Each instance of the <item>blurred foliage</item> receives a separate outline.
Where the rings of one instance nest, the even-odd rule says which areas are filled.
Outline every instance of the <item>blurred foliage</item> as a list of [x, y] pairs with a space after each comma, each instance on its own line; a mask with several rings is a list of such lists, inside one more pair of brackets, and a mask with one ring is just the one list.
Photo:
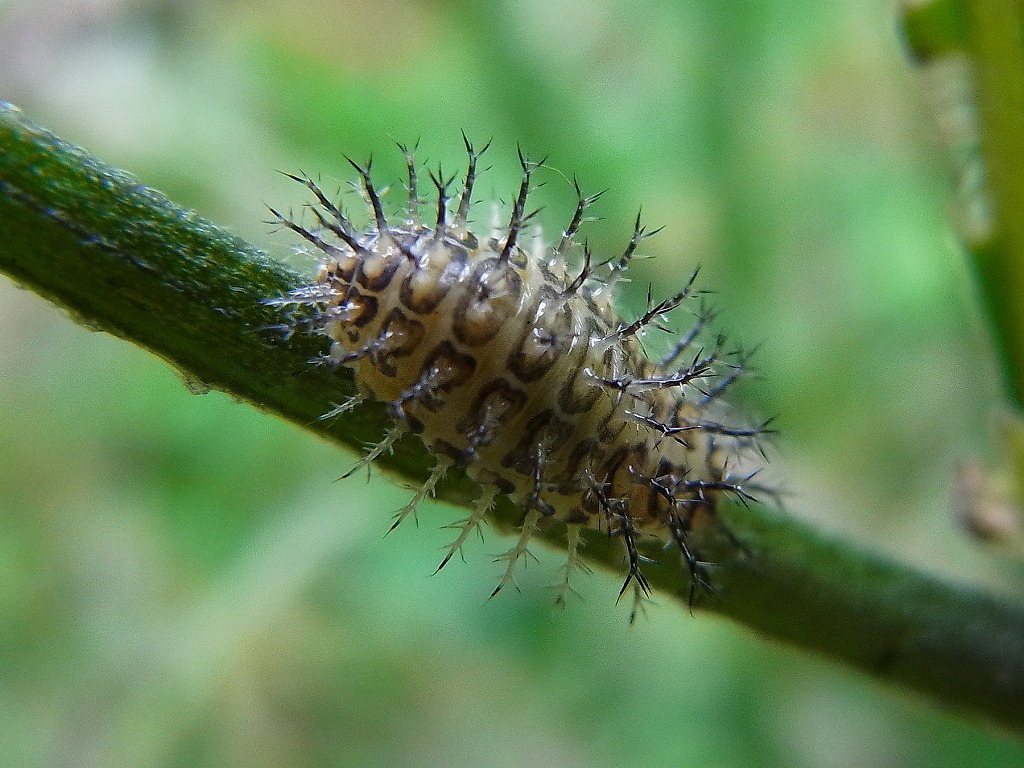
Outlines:
[[[651, 225], [666, 225], [635, 273], [634, 303], [703, 265], [702, 282], [716, 289], [724, 330], [760, 347], [761, 376], [743, 391], [752, 411], [781, 414], [778, 468], [792, 511], [949, 577], [1020, 591], [1020, 568], [976, 549], [954, 522], [949, 496], [958, 462], [991, 451], [990, 418], [1000, 401], [988, 342], [980, 331], [946, 211], [954, 182], [924, 98], [933, 84], [908, 65], [888, 3], [740, 3], [422, 2], [9, 1], [0, 5], [0, 98], [286, 260], [303, 263], [288, 237], [271, 234], [261, 202], [300, 206], [303, 191], [273, 171], [304, 169], [342, 187], [348, 175], [341, 155], [374, 156], [380, 178], [396, 178], [402, 161], [392, 142], [420, 140], [420, 157], [453, 170], [463, 162], [459, 131], [494, 142], [480, 196], [507, 198], [515, 181], [515, 141], [555, 167], [542, 191], [547, 231], [557, 232], [574, 201], [564, 178], [576, 174], [586, 192], [608, 188], [589, 236], [596, 253], [620, 250], [638, 205]], [[726, 766], [1019, 765], [1022, 748], [971, 724], [954, 721], [845, 672], [765, 644], [720, 621], [690, 618], [664, 606], [631, 630], [613, 578], [600, 573], [578, 585], [586, 598], [560, 613], [550, 607], [558, 555], [545, 553], [523, 580], [523, 591], [485, 600], [498, 574], [489, 557], [505, 548], [495, 534], [430, 579], [458, 512], [438, 505], [383, 540], [389, 515], [408, 495], [385, 480], [332, 482], [353, 460], [221, 395], [193, 396], [166, 366], [124, 343], [76, 327], [45, 303], [4, 283], [0, 296], [0, 753], [33, 765], [594, 765], [707, 763]]]

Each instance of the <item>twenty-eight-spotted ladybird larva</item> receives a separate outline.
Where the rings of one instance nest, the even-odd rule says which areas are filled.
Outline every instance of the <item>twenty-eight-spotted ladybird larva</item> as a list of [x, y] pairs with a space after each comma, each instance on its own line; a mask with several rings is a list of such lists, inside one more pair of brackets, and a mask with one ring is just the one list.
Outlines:
[[[494, 593], [511, 581], [533, 535], [545, 521], [559, 521], [567, 526], [568, 559], [561, 601], [569, 590], [569, 574], [583, 565], [578, 558], [581, 528], [595, 528], [622, 540], [628, 570], [622, 593], [631, 586], [638, 602], [648, 593], [640, 538], [655, 537], [678, 550], [692, 578], [691, 587], [707, 586], [702, 565], [686, 542], [697, 517], [713, 515], [717, 501], [724, 493], [747, 500], [751, 490], [749, 464], [765, 426], [728, 425], [720, 396], [744, 371], [744, 355], [723, 352], [720, 339], [705, 349], [697, 339], [711, 316], [691, 277], [679, 293], [654, 305], [632, 322], [621, 321], [612, 307], [613, 292], [647, 232], [638, 221], [623, 254], [599, 264], [577, 238], [588, 208], [600, 195], [579, 195], [575, 212], [559, 243], [528, 254], [520, 245], [520, 236], [537, 211], [526, 212], [537, 164], [520, 155], [522, 178], [507, 225], [483, 233], [471, 227], [472, 195], [480, 154], [467, 140], [468, 166], [457, 202], [451, 190], [453, 179], [430, 173], [437, 199], [427, 218], [422, 217], [415, 162], [406, 147], [408, 203], [399, 222], [388, 220], [368, 167], [351, 161], [374, 220], [362, 230], [307, 176], [292, 176], [313, 192], [315, 225], [309, 227], [271, 210], [275, 217], [321, 252], [324, 263], [315, 282], [281, 301], [314, 307], [314, 326], [332, 340], [328, 363], [353, 369], [360, 396], [386, 403], [395, 425], [358, 465], [365, 467], [409, 431], [418, 434], [437, 460], [431, 475], [407, 506], [395, 514], [395, 526], [411, 513], [452, 466], [460, 467], [482, 487], [480, 495], [439, 567], [443, 567], [481, 523], [497, 494], [505, 494], [524, 511], [517, 543], [500, 558], [506, 566]], [[640, 341], [645, 332], [686, 300], [697, 300], [696, 323], [658, 362], [649, 360]], [[569, 256], [582, 250], [578, 269], [566, 266]]]

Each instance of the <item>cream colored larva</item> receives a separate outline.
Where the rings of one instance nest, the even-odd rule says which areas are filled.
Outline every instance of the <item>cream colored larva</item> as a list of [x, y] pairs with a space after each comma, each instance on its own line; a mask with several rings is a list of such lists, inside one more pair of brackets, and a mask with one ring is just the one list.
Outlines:
[[[497, 494], [505, 494], [523, 510], [522, 528], [515, 545], [500, 557], [506, 566], [494, 593], [512, 581], [538, 525], [555, 520], [567, 527], [568, 561], [560, 601], [569, 590], [569, 575], [582, 566], [577, 553], [582, 528], [595, 528], [622, 540], [627, 573], [622, 592], [631, 587], [639, 602], [648, 592], [639, 545], [654, 536], [678, 551], [695, 585], [707, 586], [702, 565], [686, 542], [697, 518], [714, 514], [717, 500], [725, 493], [747, 500], [752, 489], [749, 458], [759, 455], [757, 441], [765, 426], [728, 425], [720, 396], [744, 370], [744, 355], [722, 352], [720, 340], [707, 349], [698, 340], [711, 315], [689, 279], [675, 295], [655, 304], [631, 323], [619, 319], [612, 306], [613, 291], [647, 232], [638, 222], [622, 255], [598, 263], [578, 237], [586, 212], [598, 196], [579, 195], [574, 216], [557, 243], [529, 253], [520, 246], [520, 237], [535, 214], [526, 209], [537, 164], [520, 155], [522, 178], [507, 225], [482, 234], [471, 227], [472, 194], [480, 153], [466, 140], [469, 162], [459, 195], [450, 194], [453, 180], [430, 174], [436, 193], [429, 206], [419, 195], [416, 164], [407, 150], [408, 203], [399, 217], [387, 218], [368, 166], [352, 163], [373, 221], [361, 230], [309, 177], [295, 177], [315, 195], [313, 227], [272, 213], [319, 252], [324, 263], [315, 282], [284, 300], [314, 307], [314, 326], [332, 340], [329, 362], [353, 369], [360, 396], [384, 402], [395, 424], [359, 466], [376, 459], [407, 431], [418, 434], [437, 460], [433, 472], [409, 504], [395, 515], [395, 526], [411, 513], [451, 467], [460, 467], [481, 486], [480, 496], [441, 564], [442, 568], [481, 523]], [[695, 302], [696, 324], [658, 362], [648, 360], [640, 338], [683, 302]]]

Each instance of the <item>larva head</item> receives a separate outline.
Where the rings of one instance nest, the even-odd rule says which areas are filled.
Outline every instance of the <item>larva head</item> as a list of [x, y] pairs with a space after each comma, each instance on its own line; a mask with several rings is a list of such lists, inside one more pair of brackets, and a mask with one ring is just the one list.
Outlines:
[[[526, 212], [533, 176], [539, 166], [519, 154], [523, 173], [507, 225], [497, 232], [475, 233], [468, 218], [478, 156], [467, 140], [469, 163], [457, 205], [449, 191], [454, 180], [431, 175], [436, 191], [436, 214], [428, 224], [421, 219], [416, 165], [407, 151], [409, 202], [402, 217], [390, 224], [368, 168], [354, 164], [371, 211], [372, 225], [359, 230], [309, 178], [298, 178], [315, 194], [315, 228], [281, 219], [321, 253], [324, 263], [315, 284], [298, 293], [299, 300], [316, 306], [318, 327], [332, 340], [330, 361], [352, 368], [362, 395], [387, 403], [396, 423], [386, 445], [404, 431], [417, 432], [437, 458], [438, 468], [410, 506], [428, 493], [449, 465], [459, 465], [483, 487], [480, 517], [495, 492], [506, 494], [524, 510], [523, 535], [511, 552], [503, 584], [510, 579], [533, 530], [545, 519], [599, 529], [623, 538], [633, 587], [643, 588], [637, 542], [650, 534], [676, 543], [697, 583], [696, 562], [684, 541], [697, 516], [711, 514], [722, 493], [748, 498], [748, 487], [732, 468], [745, 465], [763, 428], [729, 427], [721, 418], [720, 394], [743, 372], [743, 357], [731, 358], [716, 344], [708, 350], [697, 340], [711, 313], [700, 303], [697, 324], [660, 360], [648, 359], [640, 338], [683, 302], [702, 301], [691, 277], [676, 295], [657, 303], [649, 297], [647, 311], [631, 322], [620, 320], [611, 307], [611, 292], [647, 233], [638, 221], [623, 253], [596, 266], [589, 249], [575, 243], [586, 210], [597, 199], [577, 193], [577, 209], [559, 242], [529, 254], [520, 247], [520, 234], [536, 212]], [[578, 269], [566, 267], [581, 249]]]

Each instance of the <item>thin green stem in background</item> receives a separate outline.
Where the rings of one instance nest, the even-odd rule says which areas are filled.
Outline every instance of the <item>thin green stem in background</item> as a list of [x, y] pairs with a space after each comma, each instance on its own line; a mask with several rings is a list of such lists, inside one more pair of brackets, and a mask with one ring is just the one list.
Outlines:
[[934, 0], [931, 2], [915, 6], [906, 10], [903, 21], [903, 33], [911, 52], [922, 61], [965, 50], [967, 46], [967, 9], [964, 0]]
[[907, 11], [902, 26], [909, 48], [922, 62], [948, 55], [964, 55], [969, 58], [974, 85], [979, 148], [986, 175], [986, 193], [991, 211], [991, 232], [984, 240], [968, 244], [978, 279], [980, 295], [997, 346], [1008, 391], [1018, 408], [1024, 408], [1024, 5], [1017, 0], [935, 0]]
[[1024, 406], [1024, 6], [1016, 0], [968, 0], [967, 5], [970, 52], [974, 66], [981, 150], [985, 164], [993, 221], [993, 237], [986, 246], [975, 251], [975, 260], [1010, 387], [1018, 406]]
[[[352, 380], [344, 373], [308, 363], [323, 351], [321, 338], [280, 332], [281, 315], [260, 302], [301, 284], [301, 279], [255, 249], [28, 122], [15, 108], [0, 105], [0, 270], [69, 310], [77, 319], [140, 344], [206, 385], [232, 394], [341, 444], [353, 446], [381, 437], [387, 420], [384, 411], [370, 404], [338, 420], [322, 421], [317, 418], [352, 394]], [[711, 530], [694, 543], [715, 563], [716, 596], [702, 599], [695, 607], [729, 617], [765, 635], [849, 664], [876, 677], [922, 693], [952, 710], [979, 715], [1024, 733], [1024, 606], [974, 589], [953, 586], [831, 540], [770, 509], [758, 505], [723, 509], [726, 526], [743, 545], [738, 551], [731, 538]], [[401, 442], [387, 466], [403, 477], [422, 481], [433, 462], [417, 439]], [[647, 574], [653, 586], [686, 608], [689, 584], [680, 567], [650, 566]], [[620, 543], [594, 533], [583, 551], [589, 563], [622, 572]], [[457, 474], [446, 480], [438, 496], [465, 505], [476, 493], [472, 482]], [[494, 510], [494, 523], [505, 529], [514, 528], [522, 515], [506, 501]], [[542, 533], [552, 546], [564, 547], [564, 531]]]

